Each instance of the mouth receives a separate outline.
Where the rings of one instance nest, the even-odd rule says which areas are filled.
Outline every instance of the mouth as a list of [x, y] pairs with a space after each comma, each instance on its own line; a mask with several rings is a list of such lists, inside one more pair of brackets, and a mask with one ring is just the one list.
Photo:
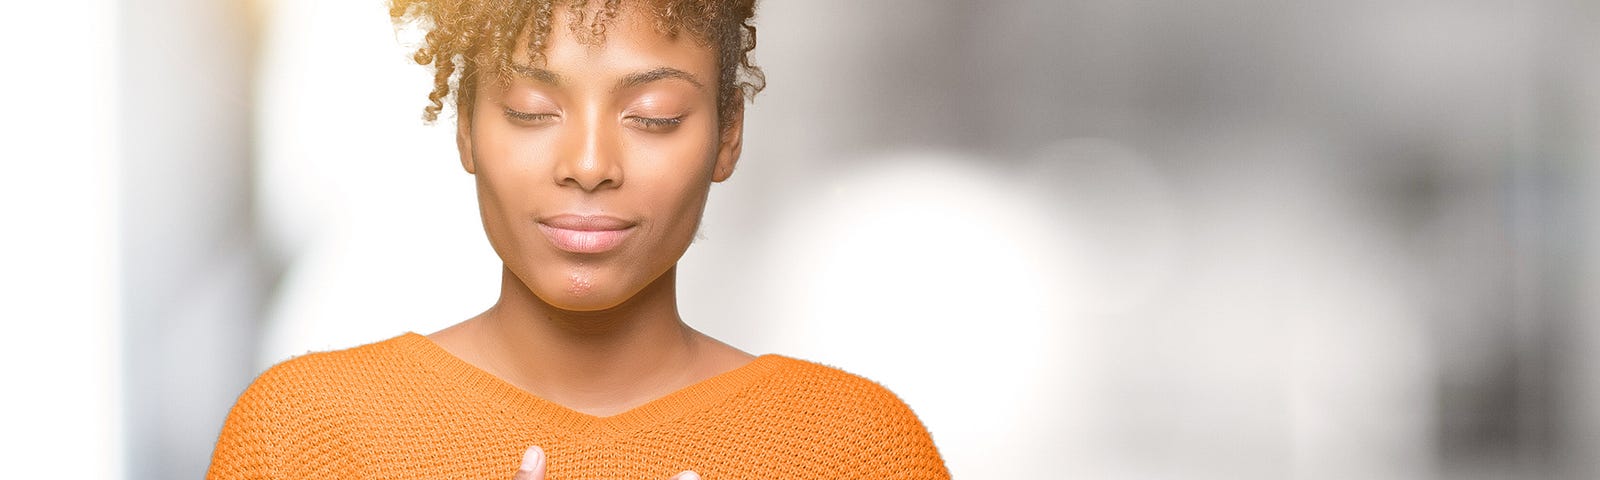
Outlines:
[[617, 248], [634, 230], [634, 223], [613, 217], [564, 214], [540, 219], [537, 225], [554, 247], [572, 253], [590, 254], [601, 253]]

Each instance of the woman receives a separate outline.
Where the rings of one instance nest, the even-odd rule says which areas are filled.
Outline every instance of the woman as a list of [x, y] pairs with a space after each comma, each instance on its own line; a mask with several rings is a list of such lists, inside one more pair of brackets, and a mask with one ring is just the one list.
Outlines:
[[712, 183], [729, 179], [741, 154], [743, 99], [761, 89], [762, 77], [746, 57], [755, 44], [752, 1], [557, 2], [396, 0], [390, 11], [396, 22], [417, 22], [431, 28], [415, 60], [437, 69], [426, 118], [432, 121], [452, 95], [458, 111], [457, 140], [462, 167], [476, 178], [481, 216], [491, 244], [504, 263], [498, 303], [473, 318], [426, 336], [412, 333], [352, 349], [299, 356], [267, 370], [242, 394], [223, 428], [208, 476], [211, 480], [327, 478], [598, 479], [945, 478], [949, 475], [925, 428], [903, 402], [876, 383], [832, 368], [778, 355], [753, 356], [692, 329], [677, 315], [675, 265], [693, 239]]

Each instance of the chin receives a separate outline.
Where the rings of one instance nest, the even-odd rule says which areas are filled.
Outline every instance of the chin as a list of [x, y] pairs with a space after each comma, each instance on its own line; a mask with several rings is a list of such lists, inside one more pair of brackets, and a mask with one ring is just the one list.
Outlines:
[[538, 284], [530, 286], [533, 293], [546, 303], [563, 310], [584, 312], [606, 310], [617, 306], [627, 301], [638, 290], [625, 288], [621, 279], [595, 272], [570, 271], [565, 273], [557, 272], [545, 273]]

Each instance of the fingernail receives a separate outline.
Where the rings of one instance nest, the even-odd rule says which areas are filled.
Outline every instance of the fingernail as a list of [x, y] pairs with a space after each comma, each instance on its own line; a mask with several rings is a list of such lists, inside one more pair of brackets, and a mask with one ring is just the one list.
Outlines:
[[678, 480], [701, 480], [701, 478], [696, 472], [692, 471], [685, 471], [679, 475]]
[[542, 461], [544, 453], [538, 446], [532, 446], [524, 454], [520, 468], [523, 471], [533, 471]]

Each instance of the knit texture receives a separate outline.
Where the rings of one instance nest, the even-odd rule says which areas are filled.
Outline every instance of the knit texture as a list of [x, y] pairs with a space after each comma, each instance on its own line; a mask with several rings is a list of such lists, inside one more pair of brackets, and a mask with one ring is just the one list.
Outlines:
[[903, 401], [879, 384], [831, 367], [778, 355], [762, 355], [745, 365], [611, 417], [597, 417], [572, 410], [529, 393], [450, 354], [423, 335], [408, 333], [388, 340], [346, 350], [308, 354], [280, 363], [259, 376], [241, 395], [224, 424], [207, 477], [211, 480], [280, 479], [443, 479], [510, 480], [526, 447], [539, 444], [548, 454], [548, 480], [665, 480], [684, 470], [694, 470], [706, 480], [825, 479], [946, 479], [950, 476], [926, 429]]

